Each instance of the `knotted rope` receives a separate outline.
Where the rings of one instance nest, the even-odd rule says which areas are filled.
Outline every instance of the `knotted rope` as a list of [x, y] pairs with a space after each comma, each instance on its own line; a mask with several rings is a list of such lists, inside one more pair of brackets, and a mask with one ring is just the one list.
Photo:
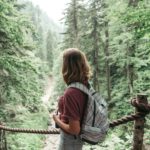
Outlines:
[[142, 113], [135, 113], [137, 114], [132, 114], [121, 118], [114, 121], [110, 123], [110, 128], [123, 124], [124, 124], [130, 121], [133, 121], [142, 117], [146, 114]]
[[[150, 104], [146, 104], [148, 105], [141, 103], [137, 102], [137, 100], [136, 99], [132, 99], [131, 102], [132, 105], [137, 108], [141, 109], [143, 113], [139, 112], [138, 113], [129, 115], [116, 120], [110, 123], [110, 128], [117, 126], [121, 124], [127, 123], [127, 122], [136, 120], [137, 119], [143, 117], [149, 113], [150, 113]], [[42, 134], [58, 134], [60, 133], [59, 129], [54, 128], [50, 127], [52, 128], [48, 130], [42, 130], [28, 129], [14, 128], [10, 128], [3, 125], [0, 125], [0, 130], [2, 130], [14, 132], [27, 133]]]
[[136, 98], [133, 98], [131, 101], [132, 106], [133, 106], [139, 109], [146, 114], [150, 113], [150, 104], [147, 104], [147, 105], [143, 103], [139, 103]]
[[50, 127], [52, 128], [48, 130], [44, 130], [40, 129], [42, 130], [28, 129], [14, 128], [4, 127], [6, 126], [0, 125], [0, 130], [11, 131], [12, 132], [27, 133], [42, 134], [59, 134], [59, 129], [54, 128]]
[[139, 118], [144, 117], [149, 113], [150, 113], [150, 104], [146, 104], [148, 105], [141, 103], [139, 103], [136, 98], [134, 98], [131, 100], [131, 104], [135, 107], [141, 110], [142, 112], [143, 113], [139, 112], [138, 113], [129, 115], [116, 120], [110, 123], [110, 128], [113, 127], [118, 126], [118, 125], [126, 123], [130, 121], [133, 121]]

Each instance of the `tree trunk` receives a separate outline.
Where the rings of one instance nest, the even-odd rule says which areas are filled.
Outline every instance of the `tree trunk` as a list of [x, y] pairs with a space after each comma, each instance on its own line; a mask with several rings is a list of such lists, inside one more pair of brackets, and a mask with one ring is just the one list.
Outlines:
[[7, 150], [7, 145], [5, 131], [4, 130], [0, 130], [0, 150]]
[[[127, 50], [127, 54], [126, 52], [127, 56], [127, 67], [126, 65], [127, 74], [128, 86], [130, 94], [134, 93], [133, 92], [134, 80], [134, 65], [135, 64], [131, 63], [131, 57], [134, 57], [135, 49], [135, 44], [132, 44], [131, 46], [130, 44]], [[128, 6], [130, 7], [131, 6], [136, 7], [139, 1], [140, 0], [129, 0], [129, 2]]]
[[93, 71], [94, 77], [93, 75], [94, 79], [93, 78], [94, 82], [93, 80], [94, 86], [94, 88], [98, 91], [100, 91], [99, 82], [98, 77], [99, 79], [99, 75], [98, 60], [99, 53], [98, 50], [99, 52], [98, 40], [97, 25], [98, 25], [97, 22], [97, 18], [95, 17], [93, 17], [93, 23], [94, 27], [93, 32], [93, 42], [94, 40], [93, 47], [93, 58], [94, 72]]
[[131, 64], [130, 59], [132, 58], [129, 58], [134, 56], [134, 51], [135, 53], [134, 45], [133, 47], [129, 47], [127, 50], [127, 69], [126, 67], [127, 71], [127, 74], [128, 86], [130, 94], [134, 93], [133, 92], [133, 84], [134, 78], [133, 80], [134, 72], [134, 66], [135, 65]]
[[77, 11], [77, 4], [76, 0], [73, 0], [73, 22], [74, 34], [74, 38], [73, 47], [77, 47], [78, 49], [79, 45], [78, 32], [78, 23], [77, 14], [78, 16]]
[[110, 74], [110, 70], [109, 55], [109, 36], [108, 25], [108, 21], [106, 21], [105, 24], [105, 29], [106, 27], [105, 32], [105, 39], [106, 37], [104, 50], [105, 56], [105, 61], [106, 69], [106, 73], [107, 87], [107, 92], [109, 102], [111, 99], [111, 83]]

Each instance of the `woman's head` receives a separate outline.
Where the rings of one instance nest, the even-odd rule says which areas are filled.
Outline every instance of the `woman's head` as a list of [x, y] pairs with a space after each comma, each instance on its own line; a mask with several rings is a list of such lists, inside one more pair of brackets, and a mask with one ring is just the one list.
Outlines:
[[75, 48], [70, 48], [66, 50], [63, 53], [63, 61], [62, 72], [64, 80], [67, 84], [69, 84], [73, 82], [80, 82], [84, 83], [87, 82], [91, 74], [90, 67], [87, 61], [85, 54], [79, 50]]

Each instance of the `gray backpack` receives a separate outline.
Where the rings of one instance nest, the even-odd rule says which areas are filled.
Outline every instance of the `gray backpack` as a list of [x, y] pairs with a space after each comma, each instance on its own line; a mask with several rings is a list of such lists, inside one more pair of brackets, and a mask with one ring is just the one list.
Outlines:
[[105, 100], [91, 87], [89, 89], [84, 85], [78, 82], [76, 82], [69, 85], [68, 88], [71, 87], [76, 88], [82, 91], [88, 95], [88, 99], [87, 103], [81, 123], [81, 131], [80, 136], [82, 140], [88, 143], [93, 144], [97, 144], [104, 141], [106, 135], [109, 128], [109, 124], [107, 116], [107, 104]]

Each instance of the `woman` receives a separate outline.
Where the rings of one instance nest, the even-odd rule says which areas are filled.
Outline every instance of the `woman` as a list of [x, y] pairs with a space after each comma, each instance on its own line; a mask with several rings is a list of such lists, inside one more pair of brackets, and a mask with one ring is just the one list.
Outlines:
[[[69, 87], [65, 90], [64, 95], [60, 97], [58, 105], [59, 115], [53, 115], [53, 118], [56, 123], [60, 128], [61, 130], [60, 137], [59, 150], [82, 150], [83, 143], [80, 138], [79, 136], [80, 132], [80, 128], [85, 106], [86, 104], [87, 95], [78, 89]], [[63, 78], [66, 84], [68, 85], [74, 82], [79, 82], [87, 86], [90, 75], [90, 68], [84, 53], [79, 50], [74, 48], [70, 48], [70, 49], [65, 50], [63, 54], [63, 59], [62, 72]]]

